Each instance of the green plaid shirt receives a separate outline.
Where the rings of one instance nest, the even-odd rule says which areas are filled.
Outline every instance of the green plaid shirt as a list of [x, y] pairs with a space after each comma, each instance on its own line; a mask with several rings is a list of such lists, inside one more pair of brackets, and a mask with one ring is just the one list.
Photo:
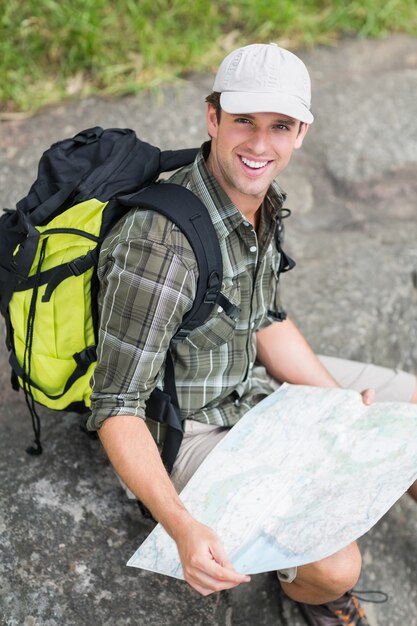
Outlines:
[[[283, 316], [278, 289], [278, 271], [280, 258], [274, 242], [275, 220], [285, 198], [277, 183], [273, 183], [263, 204], [259, 229], [257, 233], [224, 192], [207, 169], [204, 155], [211, 147], [206, 142], [193, 164], [177, 172], [170, 180], [188, 187], [204, 202], [210, 214], [220, 242], [224, 267], [222, 293], [242, 311], [236, 321], [228, 317], [221, 307], [216, 307], [204, 325], [192, 331], [185, 340], [174, 340], [173, 349], [177, 391], [182, 417], [228, 427], [233, 425], [263, 396], [272, 391], [265, 369], [256, 362], [256, 331]], [[106, 418], [115, 415], [135, 415], [143, 418], [145, 402], [156, 385], [162, 387], [165, 355], [182, 319], [193, 303], [198, 275], [196, 261], [188, 240], [174, 224], [154, 211], [134, 209], [112, 231], [102, 246], [98, 271], [101, 288], [99, 296], [100, 318], [98, 349], [98, 361], [93, 380], [92, 413], [88, 425], [90, 429], [98, 429]]]

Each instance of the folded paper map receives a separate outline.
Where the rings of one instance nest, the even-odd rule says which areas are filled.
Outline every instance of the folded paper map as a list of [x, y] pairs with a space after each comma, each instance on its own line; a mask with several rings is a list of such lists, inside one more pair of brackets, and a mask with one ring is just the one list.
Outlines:
[[[329, 389], [285, 384], [247, 413], [208, 456], [181, 493], [181, 499], [194, 517], [212, 528], [219, 536], [234, 566], [239, 572], [252, 574], [290, 567], [320, 560], [344, 547], [368, 531], [405, 492], [417, 477], [417, 406], [406, 403], [374, 403], [369, 406], [364, 405], [360, 394], [351, 390]], [[178, 578], [183, 575], [175, 543], [159, 524], [126, 564]]]

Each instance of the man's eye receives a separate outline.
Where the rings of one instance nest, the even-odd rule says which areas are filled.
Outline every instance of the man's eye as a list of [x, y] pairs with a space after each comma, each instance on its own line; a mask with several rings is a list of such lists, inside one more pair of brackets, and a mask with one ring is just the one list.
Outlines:
[[275, 127], [276, 129], [281, 130], [289, 130], [289, 127], [287, 125], [283, 124], [277, 124]]
[[251, 122], [252, 121], [247, 118], [236, 118], [236, 120], [235, 121], [240, 124], [250, 124]]

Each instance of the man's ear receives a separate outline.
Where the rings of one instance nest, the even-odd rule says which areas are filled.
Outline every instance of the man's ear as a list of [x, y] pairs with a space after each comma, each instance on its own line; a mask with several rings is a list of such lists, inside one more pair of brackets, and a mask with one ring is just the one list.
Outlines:
[[293, 148], [297, 149], [301, 148], [304, 139], [307, 133], [309, 128], [309, 124], [302, 122], [300, 125], [299, 131]]
[[214, 106], [208, 103], [207, 108], [206, 119], [207, 129], [208, 133], [211, 138], [216, 138], [218, 130], [218, 124], [216, 110]]

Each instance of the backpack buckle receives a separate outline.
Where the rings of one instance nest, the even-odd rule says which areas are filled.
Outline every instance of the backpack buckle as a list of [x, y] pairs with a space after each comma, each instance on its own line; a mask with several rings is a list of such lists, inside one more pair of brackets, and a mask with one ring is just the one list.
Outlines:
[[216, 303], [219, 291], [220, 283], [220, 278], [218, 272], [214, 269], [210, 274], [208, 278], [207, 285], [207, 289], [204, 298], [204, 303], [213, 305]]
[[78, 367], [85, 368], [86, 371], [89, 366], [97, 360], [96, 346], [87, 346], [83, 351], [73, 354], [73, 358], [76, 363]]
[[75, 259], [67, 264], [68, 268], [70, 272], [73, 276], [78, 276], [94, 266], [97, 261], [98, 257], [97, 249], [95, 248], [84, 255]]

